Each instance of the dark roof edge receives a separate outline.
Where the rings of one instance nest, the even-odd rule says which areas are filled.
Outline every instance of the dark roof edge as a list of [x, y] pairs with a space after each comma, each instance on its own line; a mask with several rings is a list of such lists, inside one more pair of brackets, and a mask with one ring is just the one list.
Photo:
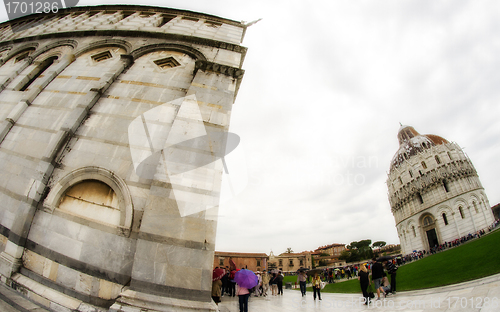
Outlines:
[[154, 12], [170, 14], [181, 14], [187, 16], [209, 18], [211, 20], [224, 23], [243, 28], [247, 27], [241, 22], [216, 16], [211, 14], [204, 13], [187, 10], [164, 7], [141, 5], [115, 4], [111, 5], [106, 3], [105, 5], [85, 6], [77, 6], [69, 8], [61, 9], [56, 13], [43, 13], [27, 15], [0, 23], [0, 25], [11, 22], [21, 21], [25, 19], [31, 19], [39, 14], [56, 15], [67, 12], [80, 12], [100, 10], [129, 10], [133, 11]]

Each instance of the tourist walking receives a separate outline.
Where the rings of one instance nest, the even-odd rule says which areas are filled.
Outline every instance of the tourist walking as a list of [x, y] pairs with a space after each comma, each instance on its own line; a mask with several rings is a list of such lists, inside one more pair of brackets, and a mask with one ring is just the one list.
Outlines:
[[390, 275], [391, 279], [390, 284], [391, 282], [391, 291], [389, 291], [393, 294], [396, 294], [396, 273], [398, 268], [397, 267], [394, 263], [393, 260], [387, 260], [389, 261], [384, 261], [385, 266], [387, 271]]
[[318, 296], [319, 300], [323, 300], [321, 298], [320, 288], [321, 290], [321, 281], [322, 283], [320, 276], [317, 274], [319, 273], [315, 273], [312, 281], [313, 295], [314, 300], [316, 300], [316, 293]]
[[371, 260], [373, 261], [372, 268], [372, 282], [374, 283], [377, 294], [377, 300], [380, 300], [380, 289], [384, 271], [383, 272], [383, 267], [381, 262], [377, 262], [376, 257]]
[[305, 296], [306, 294], [306, 285], [307, 275], [305, 271], [299, 271], [298, 277], [297, 279], [299, 283], [302, 296]]
[[278, 291], [277, 284], [277, 273], [271, 273], [273, 274], [271, 278], [269, 283], [271, 287], [272, 295], [275, 296], [276, 296]]
[[237, 296], [238, 294], [239, 302], [240, 312], [248, 312], [248, 301], [250, 294], [249, 290], [247, 288], [241, 287], [238, 284]]
[[283, 283], [284, 277], [281, 271], [279, 271], [277, 277], [277, 285], [278, 295], [283, 295]]
[[224, 293], [229, 293], [229, 274], [230, 274], [228, 269], [226, 269], [226, 273], [222, 279], [221, 280], [222, 284], [221, 293], [222, 298], [224, 295]]
[[256, 285], [255, 288], [254, 296], [257, 297], [261, 295], [262, 295], [261, 289], [262, 283], [261, 271], [257, 271], [256, 275], [258, 279], [257, 287]]
[[262, 275], [262, 281], [263, 293], [262, 291], [263, 296], [267, 296], [269, 288], [270, 277], [268, 273], [267, 272], [263, 272]]
[[217, 305], [221, 302], [222, 286], [222, 281], [219, 279], [215, 281], [213, 281], [212, 286], [212, 298]]
[[365, 299], [365, 305], [369, 305], [370, 299], [367, 289], [370, 283], [369, 280], [369, 274], [367, 269], [365, 265], [361, 264], [359, 267], [358, 278], [362, 292], [363, 296]]

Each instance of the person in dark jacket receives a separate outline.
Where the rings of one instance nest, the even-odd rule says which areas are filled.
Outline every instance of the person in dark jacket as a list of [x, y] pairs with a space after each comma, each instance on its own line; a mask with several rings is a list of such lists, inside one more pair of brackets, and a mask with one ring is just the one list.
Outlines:
[[391, 291], [389, 291], [393, 294], [396, 294], [396, 272], [398, 268], [397, 267], [393, 262], [392, 260], [387, 260], [389, 261], [384, 261], [384, 264], [387, 271], [390, 274], [391, 278]]
[[276, 279], [278, 291], [278, 295], [283, 295], [283, 282], [284, 276], [283, 276], [281, 271], [279, 271], [277, 275], [277, 279]]
[[377, 300], [380, 300], [380, 289], [384, 272], [382, 263], [381, 262], [377, 262], [376, 258], [373, 258], [372, 261], [373, 262], [372, 267], [372, 281], [374, 284], [375, 288], [377, 292]]
[[358, 279], [360, 281], [360, 285], [363, 295], [365, 299], [365, 305], [369, 305], [370, 300], [367, 289], [370, 283], [369, 280], [369, 273], [364, 264], [361, 264], [359, 268]]

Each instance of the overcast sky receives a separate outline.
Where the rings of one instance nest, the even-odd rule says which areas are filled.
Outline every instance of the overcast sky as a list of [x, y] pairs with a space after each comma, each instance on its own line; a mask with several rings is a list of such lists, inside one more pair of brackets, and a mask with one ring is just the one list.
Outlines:
[[[220, 206], [216, 250], [247, 252], [282, 253], [289, 247], [297, 253], [333, 243], [346, 243], [363, 239], [399, 243], [387, 195], [386, 180], [390, 162], [398, 148], [397, 133], [401, 123], [412, 126], [422, 134], [435, 134], [462, 145], [476, 168], [491, 205], [499, 204], [500, 150], [500, 105], [500, 1], [428, 1], [420, 0], [338, 1], [212, 0], [154, 1], [102, 1], [84, 0], [79, 5], [116, 4], [122, 3], [172, 7], [207, 13], [239, 21], [263, 20], [248, 28], [243, 45], [249, 48], [244, 64], [245, 74], [232, 113], [230, 131], [241, 136], [241, 143], [234, 153], [243, 157], [228, 163], [231, 180], [235, 185], [246, 186], [241, 193]], [[8, 19], [2, 10], [2, 21]]]

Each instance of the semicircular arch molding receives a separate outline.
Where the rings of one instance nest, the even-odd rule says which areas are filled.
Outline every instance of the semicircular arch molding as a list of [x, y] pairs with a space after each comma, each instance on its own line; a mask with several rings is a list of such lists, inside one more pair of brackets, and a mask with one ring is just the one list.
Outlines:
[[408, 220], [406, 226], [407, 229], [411, 229], [412, 226], [417, 226], [418, 223], [415, 220], [411, 219], [412, 220]]
[[458, 209], [459, 206], [461, 206], [465, 208], [468, 207], [468, 203], [466, 199], [462, 198], [459, 198], [455, 200], [453, 206]]
[[128, 187], [124, 181], [111, 171], [104, 168], [91, 166], [93, 167], [85, 167], [77, 169], [69, 173], [58, 181], [52, 188], [45, 202], [45, 211], [52, 213], [58, 208], [66, 193], [69, 190], [74, 186], [82, 182], [95, 180], [103, 183], [110, 187], [116, 195], [118, 202], [118, 206], [120, 210], [119, 233], [125, 236], [129, 236], [132, 227], [133, 211], [133, 201]]
[[[49, 51], [57, 48], [66, 46], [70, 48], [73, 50], [77, 47], [78, 43], [76, 40], [69, 39], [67, 40], [62, 40], [48, 44], [48, 45], [42, 47], [34, 53], [33, 54], [32, 56], [34, 59], [45, 53]], [[57, 55], [60, 56], [62, 55]]]
[[4, 52], [12, 50], [12, 45], [8, 45], [6, 46], [0, 47], [0, 53], [4, 53]]
[[42, 53], [37, 53], [37, 54], [33, 56], [33, 61], [34, 63], [39, 62], [43, 62], [50, 58], [54, 58], [60, 59], [66, 55], [72, 56], [73, 47], [66, 45], [59, 45], [47, 50], [46, 50]]
[[432, 213], [426, 212], [427, 213], [423, 213], [419, 218], [419, 224], [420, 224], [425, 227], [426, 226], [430, 226], [436, 223], [436, 219]]
[[38, 43], [29, 43], [27, 44], [22, 46], [14, 49], [10, 51], [5, 60], [5, 62], [6, 62], [20, 54], [27, 51], [36, 51], [36, 50], [38, 47]]
[[128, 41], [117, 39], [105, 39], [107, 40], [102, 40], [95, 42], [92, 43], [81, 48], [74, 52], [76, 58], [90, 51], [101, 48], [110, 47], [117, 47], [122, 49], [126, 51], [125, 55], [126, 54], [130, 54], [130, 53], [132, 46]]
[[437, 208], [437, 214], [440, 215], [443, 213], [448, 213], [446, 214], [450, 213], [450, 215], [453, 211], [452, 208], [447, 205], [442, 205]]
[[134, 59], [140, 58], [142, 56], [153, 52], [162, 51], [172, 51], [184, 53], [191, 57], [195, 60], [201, 60], [205, 61], [207, 60], [204, 54], [196, 49], [192, 47], [185, 45], [170, 43], [164, 43], [160, 44], [154, 44], [141, 47], [135, 50], [130, 53]]
[[475, 201], [477, 203], [480, 199], [480, 197], [476, 194], [472, 194], [470, 195], [471, 203], [472, 205], [472, 201]]

